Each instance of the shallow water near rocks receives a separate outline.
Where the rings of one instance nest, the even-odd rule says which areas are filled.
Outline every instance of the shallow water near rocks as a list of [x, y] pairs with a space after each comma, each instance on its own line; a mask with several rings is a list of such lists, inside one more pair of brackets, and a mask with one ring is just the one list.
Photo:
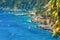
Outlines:
[[[38, 27], [38, 24], [36, 23], [31, 22], [30, 23], [29, 18], [31, 18], [31, 16], [14, 16], [7, 14], [9, 15], [5, 14], [4, 15], [0, 15], [0, 40], [54, 40], [56, 39], [52, 38], [52, 34], [49, 32], [45, 30], [36, 28], [37, 25]], [[30, 29], [29, 26], [32, 26]], [[1, 12], [0, 14], [2, 14]], [[58, 39], [60, 39], [59, 37]]]

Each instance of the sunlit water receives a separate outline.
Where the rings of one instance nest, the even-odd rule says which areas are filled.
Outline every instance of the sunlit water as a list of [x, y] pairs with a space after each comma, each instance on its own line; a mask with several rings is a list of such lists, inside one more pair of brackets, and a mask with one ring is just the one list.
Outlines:
[[[5, 15], [4, 13], [2, 16], [2, 12], [0, 12], [1, 16], [0, 14], [0, 40], [54, 40], [56, 39], [52, 38], [52, 34], [49, 32], [45, 30], [36, 28], [37, 25], [38, 27], [38, 24], [36, 23], [31, 22], [30, 23], [29, 18], [31, 18], [31, 16], [18, 16], [10, 15], [8, 14], [7, 16], [7, 11]], [[30, 27], [31, 25], [31, 29]]]

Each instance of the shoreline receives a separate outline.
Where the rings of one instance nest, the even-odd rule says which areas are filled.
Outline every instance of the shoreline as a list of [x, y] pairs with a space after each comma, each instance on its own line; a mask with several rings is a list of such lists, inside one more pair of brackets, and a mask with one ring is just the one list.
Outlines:
[[54, 28], [53, 30], [53, 26], [54, 22], [53, 24], [52, 20], [48, 19], [47, 20], [45, 19], [46, 17], [45, 18], [40, 15], [39, 17], [33, 16], [32, 17], [31, 19], [30, 17], [31, 22], [39, 23], [39, 27], [38, 25], [37, 28], [41, 28], [48, 31], [53, 32]]

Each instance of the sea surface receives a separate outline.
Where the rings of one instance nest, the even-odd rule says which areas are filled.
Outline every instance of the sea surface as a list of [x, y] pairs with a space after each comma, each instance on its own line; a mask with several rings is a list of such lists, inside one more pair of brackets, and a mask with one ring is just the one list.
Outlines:
[[[56, 39], [52, 37], [52, 33], [42, 29], [36, 28], [38, 25], [38, 23], [34, 23], [29, 20], [31, 17], [32, 16], [19, 16], [11, 15], [10, 16], [11, 12], [7, 12], [3, 11], [5, 12], [1, 11], [3, 12], [0, 11], [0, 40], [54, 40]], [[60, 39], [59, 37], [58, 39]], [[14, 12], [13, 13], [14, 15]], [[17, 11], [17, 13], [18, 13], [18, 12]], [[20, 13], [21, 15], [21, 12]], [[9, 14], [8, 15], [8, 13], [9, 13]], [[23, 14], [24, 14], [24, 13], [23, 12]]]

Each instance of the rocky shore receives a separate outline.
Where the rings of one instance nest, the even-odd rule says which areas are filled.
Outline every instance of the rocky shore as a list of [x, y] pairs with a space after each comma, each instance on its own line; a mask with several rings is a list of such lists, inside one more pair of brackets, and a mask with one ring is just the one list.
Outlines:
[[54, 24], [52, 20], [50, 18], [46, 18], [46, 16], [42, 15], [44, 16], [41, 15], [39, 16], [32, 16], [32, 18], [30, 19], [32, 22], [36, 22], [40, 24], [41, 25], [37, 26], [37, 28], [41, 28], [51, 32], [53, 32], [53, 24]]

